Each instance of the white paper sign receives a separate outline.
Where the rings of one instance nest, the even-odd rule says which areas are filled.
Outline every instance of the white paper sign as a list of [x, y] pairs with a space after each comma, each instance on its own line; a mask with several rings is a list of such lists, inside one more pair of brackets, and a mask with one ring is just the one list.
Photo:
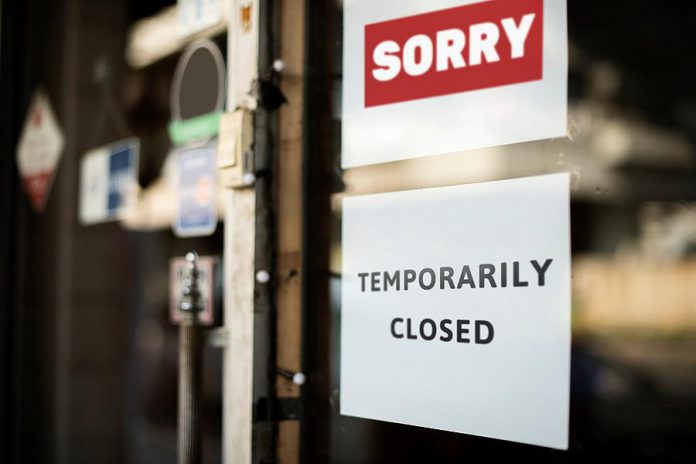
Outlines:
[[342, 164], [344, 168], [520, 142], [565, 136], [567, 125], [567, 33], [565, 0], [492, 0], [483, 2], [471, 0], [344, 0], [344, 21]]
[[570, 363], [570, 290], [569, 175], [558, 174], [522, 179], [346, 198], [343, 202], [343, 252], [341, 338], [341, 414], [439, 429], [561, 449], [567, 449]]
[[140, 144], [138, 139], [131, 137], [86, 152], [81, 160], [80, 177], [80, 195], [79, 216], [80, 222], [84, 225], [91, 225], [119, 219], [135, 200], [135, 195], [137, 188], [138, 165]]

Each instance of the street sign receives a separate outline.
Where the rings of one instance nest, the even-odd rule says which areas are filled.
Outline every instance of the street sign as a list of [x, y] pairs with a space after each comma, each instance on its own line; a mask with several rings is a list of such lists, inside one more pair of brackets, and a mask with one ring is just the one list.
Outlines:
[[48, 195], [53, 183], [55, 171], [60, 160], [64, 146], [64, 135], [56, 119], [47, 95], [42, 90], [37, 90], [34, 94], [18, 144], [16, 156], [19, 172], [26, 192], [36, 213], [42, 212]]
[[138, 170], [139, 148], [140, 144], [138, 138], [128, 138], [89, 151], [83, 157], [81, 162], [80, 185], [80, 206], [79, 211], [81, 223], [87, 225], [116, 220], [130, 207], [138, 184], [137, 174]]
[[567, 123], [567, 41], [565, 0], [442, 0], [435, 2], [424, 0], [345, 0], [344, 5], [344, 32], [342, 162], [344, 168], [542, 139], [565, 136]]
[[568, 437], [570, 354], [570, 289], [569, 174], [558, 174], [495, 182], [344, 198], [343, 203], [341, 353], [341, 414], [464, 433], [566, 450]]
[[175, 234], [180, 237], [206, 236], [213, 234], [217, 225], [217, 163], [216, 159], [217, 141], [198, 148], [182, 148], [177, 153], [178, 180], [177, 191], [177, 213], [174, 228]]

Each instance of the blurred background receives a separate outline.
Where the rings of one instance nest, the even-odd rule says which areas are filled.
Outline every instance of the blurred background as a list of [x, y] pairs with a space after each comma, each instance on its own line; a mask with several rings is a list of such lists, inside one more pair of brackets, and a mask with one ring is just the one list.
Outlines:
[[[452, 462], [529, 458], [539, 462], [588, 462], [599, 459], [675, 463], [696, 463], [696, 91], [696, 66], [691, 58], [696, 40], [696, 5], [662, 5], [642, 0], [629, 3], [568, 0], [569, 48], [569, 137], [351, 169], [340, 170], [342, 7], [341, 0], [268, 0], [264, 5], [269, 58], [284, 48], [278, 29], [293, 18], [287, 12], [301, 7], [302, 94], [287, 104], [302, 111], [301, 150], [286, 155], [276, 138], [275, 157], [301, 156], [302, 211], [290, 209], [273, 196], [270, 209], [290, 219], [302, 235], [302, 368], [310, 379], [300, 398], [299, 458], [304, 462]], [[169, 322], [169, 260], [195, 248], [200, 254], [223, 258], [224, 208], [215, 234], [200, 238], [177, 238], [170, 229], [174, 197], [167, 193], [167, 160], [172, 149], [167, 127], [172, 118], [170, 92], [178, 60], [188, 42], [175, 34], [178, 10], [175, 0], [0, 0], [0, 454], [0, 463], [164, 463], [176, 460], [177, 328]], [[340, 200], [342, 196], [494, 180], [564, 171], [572, 175], [573, 328], [570, 451], [562, 452], [339, 415], [341, 221]], [[143, 211], [119, 221], [85, 227], [78, 219], [80, 163], [86, 151], [132, 135], [139, 138], [138, 184]], [[25, 119], [37, 87], [47, 94], [66, 140], [43, 211], [36, 213], [22, 185], [15, 155]], [[203, 408], [204, 462], [222, 462], [222, 351], [207, 345], [205, 351]], [[254, 462], [284, 461], [275, 441], [254, 434]], [[195, 36], [210, 38], [225, 55], [228, 30], [224, 22]], [[284, 350], [269, 331], [255, 334], [271, 350]], [[274, 236], [276, 224], [271, 220], [260, 225], [260, 234]], [[236, 283], [218, 278], [216, 285], [220, 295]], [[272, 420], [255, 414], [255, 421]]]

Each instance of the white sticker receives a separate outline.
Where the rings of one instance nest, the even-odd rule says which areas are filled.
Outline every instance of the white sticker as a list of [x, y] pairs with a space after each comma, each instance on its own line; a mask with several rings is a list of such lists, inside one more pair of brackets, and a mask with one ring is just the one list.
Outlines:
[[452, 431], [566, 450], [568, 431], [571, 324], [570, 299], [569, 174], [558, 174], [514, 180], [345, 198], [343, 202], [341, 354], [341, 414]]
[[567, 33], [565, 0], [492, 0], [483, 2], [468, 0], [379, 0], [344, 0], [344, 18], [342, 164], [344, 168], [535, 140], [565, 136], [567, 127]]

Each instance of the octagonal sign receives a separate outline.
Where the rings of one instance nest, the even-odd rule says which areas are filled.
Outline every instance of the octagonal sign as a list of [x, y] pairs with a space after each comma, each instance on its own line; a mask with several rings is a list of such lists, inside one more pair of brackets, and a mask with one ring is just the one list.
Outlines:
[[17, 147], [17, 164], [24, 188], [30, 200], [35, 211], [39, 213], [43, 211], [47, 197], [53, 183], [54, 174], [61, 157], [64, 146], [64, 135], [56, 119], [49, 101], [45, 93], [39, 90], [34, 94]]

